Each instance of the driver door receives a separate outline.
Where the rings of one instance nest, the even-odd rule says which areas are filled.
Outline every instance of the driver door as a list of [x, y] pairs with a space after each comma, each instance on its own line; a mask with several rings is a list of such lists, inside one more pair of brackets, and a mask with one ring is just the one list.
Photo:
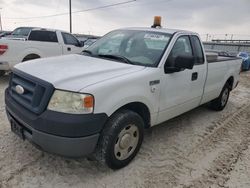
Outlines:
[[[192, 109], [198, 106], [200, 103], [203, 92], [203, 88], [205, 80], [205, 74], [206, 68], [203, 59], [203, 64], [195, 64], [192, 70], [187, 69], [172, 73], [166, 73], [162, 76], [161, 83], [161, 90], [159, 111], [158, 122], [159, 123], [163, 122], [174, 117]], [[186, 36], [181, 36], [177, 39], [167, 60], [165, 66], [173, 67], [176, 57], [180, 55], [189, 56], [195, 56], [193, 49], [194, 49], [191, 43], [190, 36], [184, 35]]]

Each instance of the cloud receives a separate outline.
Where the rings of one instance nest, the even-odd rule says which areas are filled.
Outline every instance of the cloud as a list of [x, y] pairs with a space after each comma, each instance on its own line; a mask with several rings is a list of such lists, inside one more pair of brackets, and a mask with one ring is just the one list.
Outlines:
[[[208, 33], [227, 33], [248, 34], [250, 13], [249, 9], [250, 5], [250, 0], [219, 0], [215, 1], [207, 0], [138, 0], [129, 4], [97, 10], [89, 12], [78, 13], [73, 15], [73, 28], [75, 32], [88, 32], [100, 34], [103, 34], [113, 29], [131, 26], [151, 26], [153, 21], [153, 16], [160, 15], [163, 17], [163, 27], [184, 29], [196, 31], [203, 34]], [[41, 1], [25, 0], [0, 0], [1, 4], [8, 2], [9, 8], [4, 12], [7, 17], [23, 17], [47, 15], [64, 12], [68, 12], [68, 0], [45, 0]], [[5, 26], [13, 28], [22, 25], [27, 25], [47, 27], [54, 27], [66, 30], [68, 30], [68, 15], [44, 19], [32, 20], [29, 22], [20, 22], [20, 20], [11, 20], [5, 21]], [[73, 11], [81, 10], [127, 1], [125, 0], [84, 0], [73, 0], [72, 5]]]
[[[15, 0], [11, 3], [14, 5], [19, 5], [24, 6], [22, 7], [33, 5], [31, 6], [45, 7], [49, 7], [54, 6], [59, 3], [60, 3], [61, 0], [44, 0], [40, 1], [28, 0]], [[67, 2], [65, 0], [63, 1]]]

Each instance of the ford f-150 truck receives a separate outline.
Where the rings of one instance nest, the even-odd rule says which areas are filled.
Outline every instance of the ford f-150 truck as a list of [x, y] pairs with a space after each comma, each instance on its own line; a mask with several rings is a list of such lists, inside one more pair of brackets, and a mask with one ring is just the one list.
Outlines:
[[27, 40], [23, 39], [15, 40], [12, 38], [0, 39], [0, 76], [4, 74], [5, 72], [10, 70], [18, 63], [34, 59], [61, 55], [66, 54], [70, 54], [81, 53], [83, 50], [83, 43], [79, 41], [74, 36], [69, 33], [57, 30], [53, 30], [38, 28], [34, 28], [29, 34]]
[[34, 60], [17, 65], [13, 70], [9, 86], [6, 90], [5, 95], [6, 111], [13, 131], [23, 139], [28, 140], [42, 150], [69, 157], [91, 156], [113, 169], [123, 168], [135, 157], [141, 146], [143, 139], [144, 130], [161, 123], [206, 103], [214, 110], [223, 110], [227, 103], [230, 91], [236, 87], [238, 83], [241, 64], [241, 59], [228, 57], [219, 57], [215, 54], [206, 55], [198, 34], [189, 31], [175, 30], [159, 28], [126, 28], [113, 31], [109, 33], [92, 45], [80, 55], [71, 55]]

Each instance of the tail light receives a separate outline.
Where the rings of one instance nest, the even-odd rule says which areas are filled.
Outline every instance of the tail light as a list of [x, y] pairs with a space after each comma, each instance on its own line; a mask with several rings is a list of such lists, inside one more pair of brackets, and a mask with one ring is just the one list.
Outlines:
[[6, 45], [0, 45], [0, 55], [2, 55], [8, 50], [8, 46]]

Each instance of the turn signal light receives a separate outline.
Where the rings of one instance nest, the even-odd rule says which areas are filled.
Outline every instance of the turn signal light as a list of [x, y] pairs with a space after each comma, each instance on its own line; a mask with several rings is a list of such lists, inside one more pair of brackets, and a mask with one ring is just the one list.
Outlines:
[[94, 106], [94, 100], [93, 96], [89, 96], [91, 95], [87, 96], [83, 99], [83, 104], [85, 108], [93, 108]]

